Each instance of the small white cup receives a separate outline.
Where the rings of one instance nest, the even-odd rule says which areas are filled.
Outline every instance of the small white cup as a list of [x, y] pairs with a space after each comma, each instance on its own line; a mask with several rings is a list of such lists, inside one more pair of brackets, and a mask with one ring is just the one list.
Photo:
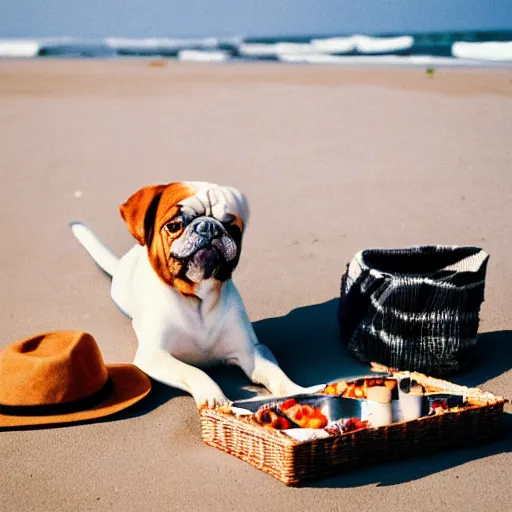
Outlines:
[[398, 421], [409, 421], [417, 419], [422, 416], [422, 408], [423, 396], [421, 387], [418, 387], [418, 389], [412, 388], [408, 394], [399, 389], [398, 414]]
[[391, 391], [387, 388], [383, 386], [375, 386], [367, 389], [367, 400], [366, 404], [367, 414], [367, 419], [370, 425], [371, 426], [376, 428], [391, 424], [393, 421], [393, 412], [391, 400]]

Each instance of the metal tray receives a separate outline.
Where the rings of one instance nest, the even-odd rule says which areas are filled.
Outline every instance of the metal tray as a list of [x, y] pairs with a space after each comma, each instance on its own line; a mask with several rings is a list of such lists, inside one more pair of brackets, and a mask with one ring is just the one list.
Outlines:
[[362, 418], [365, 399], [344, 398], [339, 396], [319, 394], [303, 394], [290, 397], [267, 397], [257, 400], [251, 399], [234, 401], [232, 405], [234, 412], [243, 413], [246, 411], [253, 413], [263, 406], [278, 406], [291, 398], [301, 405], [308, 405], [320, 409], [330, 422], [348, 418]]

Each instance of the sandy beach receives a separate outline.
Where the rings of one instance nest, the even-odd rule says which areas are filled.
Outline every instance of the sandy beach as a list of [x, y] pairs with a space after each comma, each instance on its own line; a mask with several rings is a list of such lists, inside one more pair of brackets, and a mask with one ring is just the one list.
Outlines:
[[[67, 224], [78, 219], [89, 225], [120, 255], [135, 243], [118, 214], [118, 205], [142, 185], [192, 179], [235, 185], [248, 195], [251, 217], [235, 279], [260, 340], [271, 347], [285, 371], [300, 384], [310, 385], [351, 374], [360, 367], [337, 341], [336, 311], [341, 272], [357, 250], [372, 247], [402, 247], [418, 244], [479, 245], [490, 254], [485, 300], [481, 312], [478, 366], [452, 380], [512, 398], [512, 210], [512, 69], [437, 70], [431, 77], [422, 69], [308, 67], [267, 63], [217, 65], [173, 63], [152, 65], [150, 60], [84, 61], [63, 60], [0, 61], [0, 224], [3, 242], [0, 254], [0, 347], [34, 333], [58, 329], [86, 330], [95, 336], [107, 362], [130, 362], [137, 346], [130, 322], [109, 299], [110, 280], [97, 268], [73, 236]], [[237, 510], [298, 511], [509, 511], [512, 434], [507, 414], [508, 432], [499, 441], [416, 459], [392, 462], [312, 483], [301, 489], [289, 488], [253, 467], [201, 443], [197, 409], [190, 395], [156, 384], [149, 399], [101, 423], [0, 433], [0, 509], [4, 511], [233, 511]], [[220, 368], [210, 372], [230, 398], [250, 395], [249, 382], [238, 369]]]

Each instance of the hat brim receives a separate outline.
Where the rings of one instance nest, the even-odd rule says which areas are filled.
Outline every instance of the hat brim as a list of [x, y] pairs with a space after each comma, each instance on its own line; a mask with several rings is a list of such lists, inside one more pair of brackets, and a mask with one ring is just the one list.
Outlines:
[[106, 365], [113, 385], [112, 392], [107, 399], [92, 408], [67, 414], [36, 416], [20, 416], [0, 414], [0, 428], [9, 428], [57, 424], [62, 424], [94, 420], [108, 416], [127, 408], [144, 398], [151, 391], [151, 382], [149, 377], [133, 364]]

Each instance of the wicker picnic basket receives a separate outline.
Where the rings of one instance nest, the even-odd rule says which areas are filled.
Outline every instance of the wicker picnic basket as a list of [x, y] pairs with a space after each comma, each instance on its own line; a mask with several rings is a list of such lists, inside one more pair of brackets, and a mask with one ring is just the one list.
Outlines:
[[406, 373], [431, 391], [461, 393], [465, 392], [469, 406], [460, 411], [425, 417], [412, 421], [402, 422], [379, 428], [368, 428], [345, 434], [302, 442], [297, 441], [277, 430], [266, 429], [242, 416], [238, 416], [215, 409], [204, 408], [200, 410], [201, 431], [202, 439], [206, 444], [232, 455], [267, 473], [287, 485], [296, 486], [313, 479], [330, 476], [363, 466], [389, 460], [430, 453], [494, 437], [500, 432], [500, 421], [506, 400], [475, 388], [467, 388], [417, 373]]

